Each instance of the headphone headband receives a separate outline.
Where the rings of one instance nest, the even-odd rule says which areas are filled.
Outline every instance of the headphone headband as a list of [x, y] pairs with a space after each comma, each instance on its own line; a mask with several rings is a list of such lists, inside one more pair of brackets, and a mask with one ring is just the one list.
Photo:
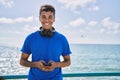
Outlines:
[[51, 32], [55, 32], [55, 28], [53, 27], [52, 26], [52, 30], [48, 29], [44, 29], [43, 27], [38, 28], [40, 29], [40, 31], [46, 30], [50, 30]]

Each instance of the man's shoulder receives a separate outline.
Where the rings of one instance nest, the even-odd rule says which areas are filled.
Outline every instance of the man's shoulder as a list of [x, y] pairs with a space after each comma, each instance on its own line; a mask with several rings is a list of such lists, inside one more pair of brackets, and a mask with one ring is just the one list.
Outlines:
[[39, 31], [36, 31], [31, 33], [26, 37], [30, 38], [33, 38], [37, 36], [38, 32]]
[[56, 31], [56, 35], [60, 38], [66, 38], [65, 35]]

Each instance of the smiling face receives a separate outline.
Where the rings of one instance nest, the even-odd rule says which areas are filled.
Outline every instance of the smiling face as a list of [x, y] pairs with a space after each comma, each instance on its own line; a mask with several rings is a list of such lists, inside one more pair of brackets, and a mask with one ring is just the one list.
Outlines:
[[47, 11], [42, 11], [40, 17], [39, 15], [39, 19], [41, 23], [43, 28], [46, 29], [52, 29], [53, 22], [55, 21], [55, 17], [53, 13], [54, 12], [49, 11], [45, 12]]

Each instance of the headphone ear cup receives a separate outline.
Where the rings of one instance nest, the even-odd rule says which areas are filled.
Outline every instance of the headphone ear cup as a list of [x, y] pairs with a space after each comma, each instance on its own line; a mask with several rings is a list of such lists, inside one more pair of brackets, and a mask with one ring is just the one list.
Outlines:
[[43, 36], [44, 36], [44, 32], [42, 31], [40, 31], [40, 35]]
[[50, 31], [49, 32], [49, 36], [52, 37], [54, 32]]
[[38, 28], [40, 29], [40, 34], [41, 36], [45, 36], [45, 32], [43, 31], [45, 31], [42, 27]]
[[48, 37], [52, 37], [53, 36], [53, 32], [50, 30], [48, 30], [47, 33]]
[[47, 37], [47, 33], [46, 30], [42, 30], [41, 33], [41, 35], [45, 37], [46, 35]]
[[54, 33], [55, 29], [53, 27], [52, 30], [48, 30], [44, 29], [41, 27], [40, 28], [40, 35], [44, 37], [52, 37]]

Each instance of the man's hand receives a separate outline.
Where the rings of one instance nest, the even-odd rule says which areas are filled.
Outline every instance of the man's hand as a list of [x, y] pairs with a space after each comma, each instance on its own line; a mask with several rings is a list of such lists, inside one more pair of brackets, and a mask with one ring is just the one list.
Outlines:
[[53, 71], [54, 69], [55, 67], [56, 69], [56, 62], [52, 61], [52, 60], [48, 62], [50, 63], [47, 63], [43, 60], [41, 60], [37, 62], [34, 62], [35, 66], [39, 69], [45, 71]]
[[57, 62], [55, 62], [52, 60], [51, 59], [46, 67], [46, 71], [53, 71], [57, 66]]
[[37, 62], [34, 62], [36, 67], [41, 70], [45, 71], [46, 67], [44, 64], [46, 64], [44, 60], [41, 60]]

